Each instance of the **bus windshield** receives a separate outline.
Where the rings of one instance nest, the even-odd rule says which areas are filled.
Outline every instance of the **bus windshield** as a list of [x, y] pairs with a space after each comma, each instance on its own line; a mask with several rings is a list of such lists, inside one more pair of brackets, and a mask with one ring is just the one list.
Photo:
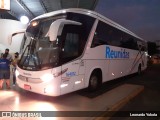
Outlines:
[[50, 38], [45, 37], [47, 38], [42, 38], [37, 40], [32, 38], [29, 45], [28, 44], [24, 51], [22, 55], [18, 65], [22, 68], [26, 70], [31, 70], [33, 71], [52, 68], [58, 64], [59, 54], [58, 43], [54, 42], [50, 42], [48, 39]]

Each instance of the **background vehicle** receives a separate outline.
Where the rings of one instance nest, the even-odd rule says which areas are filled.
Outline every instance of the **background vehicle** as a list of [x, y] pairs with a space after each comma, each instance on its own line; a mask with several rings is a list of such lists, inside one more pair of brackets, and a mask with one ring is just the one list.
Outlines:
[[99, 86], [103, 82], [111, 80], [137, 72], [140, 74], [147, 66], [146, 46], [146, 42], [136, 35], [118, 24], [95, 12], [82, 9], [66, 9], [45, 14], [35, 18], [30, 23], [26, 30], [23, 45], [23, 53], [19, 62], [16, 73], [18, 86], [26, 90], [45, 95], [53, 96], [57, 96], [88, 87], [91, 90], [96, 90]]

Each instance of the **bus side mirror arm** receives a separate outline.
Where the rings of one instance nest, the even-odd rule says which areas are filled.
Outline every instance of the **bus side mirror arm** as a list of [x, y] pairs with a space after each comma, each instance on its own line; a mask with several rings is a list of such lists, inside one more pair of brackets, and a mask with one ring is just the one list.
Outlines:
[[12, 41], [12, 37], [18, 34], [24, 34], [25, 33], [25, 29], [24, 29], [17, 31], [13, 33], [10, 35], [9, 34], [8, 41], [9, 45], [11, 45]]
[[52, 41], [56, 41], [56, 39], [58, 35], [61, 35], [63, 28], [65, 24], [78, 25], [82, 25], [82, 23], [74, 21], [63, 19], [59, 19], [57, 20], [52, 23], [46, 36], [49, 36], [51, 42]]

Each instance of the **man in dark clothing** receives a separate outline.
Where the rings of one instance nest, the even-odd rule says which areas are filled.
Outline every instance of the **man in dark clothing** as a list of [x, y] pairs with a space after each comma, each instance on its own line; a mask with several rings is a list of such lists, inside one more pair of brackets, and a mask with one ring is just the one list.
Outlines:
[[17, 64], [19, 60], [19, 53], [17, 51], [15, 54], [15, 57], [12, 62], [13, 67], [12, 72], [13, 70], [13, 86], [15, 86], [16, 82], [16, 77], [15, 73]]
[[9, 89], [10, 87], [10, 62], [7, 58], [7, 55], [5, 54], [3, 54], [3, 58], [0, 59], [0, 89], [2, 89], [4, 80], [6, 81], [7, 88]]
[[6, 60], [7, 58], [10, 62], [14, 59], [12, 59], [12, 55], [9, 54], [9, 49], [7, 48], [5, 49], [5, 53], [3, 53], [7, 55]]

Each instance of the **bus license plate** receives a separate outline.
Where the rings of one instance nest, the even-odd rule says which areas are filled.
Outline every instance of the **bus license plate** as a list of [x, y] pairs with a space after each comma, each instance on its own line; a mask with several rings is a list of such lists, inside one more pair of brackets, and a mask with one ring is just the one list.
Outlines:
[[31, 86], [30, 85], [24, 84], [24, 89], [27, 90], [31, 90]]

